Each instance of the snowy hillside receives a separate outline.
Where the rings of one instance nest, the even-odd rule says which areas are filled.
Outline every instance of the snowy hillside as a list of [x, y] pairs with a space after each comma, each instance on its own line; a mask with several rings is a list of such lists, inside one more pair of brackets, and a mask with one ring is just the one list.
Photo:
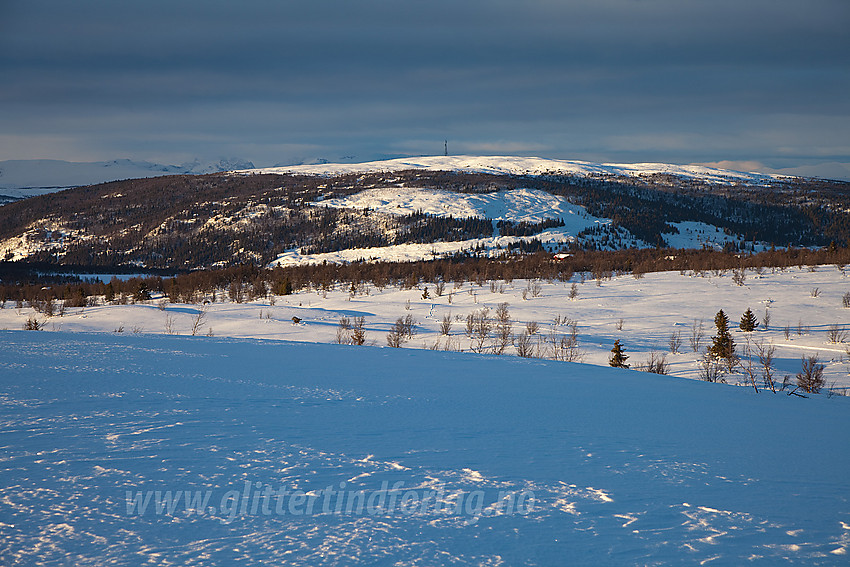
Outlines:
[[201, 162], [197, 160], [177, 166], [157, 164], [148, 162], [121, 159], [101, 162], [71, 162], [56, 160], [12, 160], [0, 161], [0, 194], [18, 198], [29, 197], [52, 192], [71, 187], [94, 184], [123, 179], [140, 178], [188, 173], [193, 174], [212, 173], [254, 166], [250, 162], [236, 159], [224, 159], [214, 162]]
[[198, 337], [120, 336], [2, 331], [0, 386], [0, 552], [4, 565], [59, 564], [292, 565], [586, 565], [619, 564], [830, 565], [844, 562], [850, 542], [846, 470], [850, 467], [850, 452], [839, 436], [850, 427], [847, 399], [764, 397], [741, 389], [628, 371], [552, 362], [434, 352]]
[[319, 175], [337, 175], [354, 173], [383, 172], [419, 169], [434, 171], [458, 171], [497, 174], [525, 175], [556, 174], [586, 176], [596, 175], [607, 176], [640, 176], [663, 174], [717, 184], [744, 183], [762, 184], [782, 179], [786, 176], [741, 172], [695, 165], [679, 165], [652, 163], [624, 164], [601, 163], [528, 157], [494, 156], [427, 156], [412, 158], [404, 158], [355, 164], [328, 164], [276, 167], [245, 170], [239, 173], [293, 173]]
[[390, 214], [408, 214], [420, 212], [436, 216], [472, 217], [535, 223], [548, 219], [572, 220], [573, 230], [579, 230], [591, 226], [596, 219], [588, 215], [583, 207], [572, 204], [562, 197], [536, 189], [514, 189], [481, 194], [469, 194], [441, 190], [403, 187], [369, 189], [344, 198], [319, 201], [318, 205], [339, 208], [367, 209]]
[[[409, 187], [393, 187], [368, 189], [347, 197], [317, 201], [316, 206], [365, 210], [397, 215], [407, 215], [419, 212], [439, 217], [463, 217], [486, 218], [496, 221], [539, 223], [548, 219], [563, 221], [563, 226], [541, 231], [531, 236], [502, 236], [497, 233], [494, 237], [422, 244], [401, 244], [382, 247], [346, 249], [327, 253], [303, 254], [296, 248], [280, 255], [270, 265], [291, 265], [352, 262], [361, 260], [408, 261], [427, 260], [476, 249], [484, 250], [491, 254], [499, 254], [512, 244], [538, 240], [549, 250], [554, 252], [575, 239], [576, 234], [590, 227], [610, 225], [610, 220], [591, 216], [582, 206], [571, 203], [565, 198], [535, 189], [513, 189], [480, 194], [458, 193], [444, 190]], [[647, 246], [631, 236], [630, 244], [634, 246]]]

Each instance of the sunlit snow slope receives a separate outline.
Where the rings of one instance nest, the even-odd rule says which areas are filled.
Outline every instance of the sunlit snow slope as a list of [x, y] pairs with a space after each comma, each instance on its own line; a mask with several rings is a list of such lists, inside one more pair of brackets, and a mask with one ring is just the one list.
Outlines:
[[350, 164], [329, 164], [290, 166], [244, 170], [240, 173], [295, 173], [321, 175], [333, 175], [418, 169], [437, 171], [458, 171], [515, 175], [536, 174], [597, 175], [635, 176], [657, 174], [667, 174], [714, 183], [733, 183], [738, 182], [761, 183], [773, 181], [785, 176], [741, 172], [694, 165], [678, 165], [655, 163], [622, 164], [602, 163], [529, 157], [495, 156], [427, 156]]
[[[724, 564], [839, 564], [850, 546], [850, 521], [846, 472], [850, 466], [850, 452], [841, 437], [850, 427], [848, 400], [757, 395], [743, 389], [622, 370], [500, 357], [472, 357], [453, 353], [194, 337], [115, 336], [5, 331], [0, 358], [0, 554], [4, 565], [56, 564], [301, 565], [477, 565]], [[169, 509], [162, 499], [181, 491], [210, 495], [199, 511], [187, 512], [184, 499]], [[370, 504], [338, 507], [328, 491], [349, 496], [361, 492]], [[523, 495], [523, 505], [511, 508], [499, 495]], [[141, 512], [135, 494], [157, 499]], [[263, 504], [266, 488], [283, 500]]]
[[595, 217], [587, 213], [584, 207], [571, 203], [567, 199], [541, 190], [525, 188], [499, 191], [481, 194], [468, 194], [435, 189], [426, 189], [410, 187], [393, 187], [368, 189], [346, 197], [318, 201], [315, 205], [339, 208], [368, 209], [388, 214], [406, 215], [419, 212], [442, 217], [452, 216], [456, 218], [472, 217], [519, 222], [537, 223], [549, 219], [561, 219], [565, 225], [527, 237], [498, 236], [460, 241], [438, 242], [423, 244], [406, 244], [364, 249], [347, 249], [333, 252], [302, 255], [298, 248], [279, 255], [271, 265], [292, 265], [323, 262], [338, 263], [377, 259], [388, 261], [407, 261], [426, 260], [467, 250], [483, 249], [495, 254], [518, 242], [537, 239], [554, 250], [574, 239], [575, 235], [592, 226], [611, 223], [609, 219]]

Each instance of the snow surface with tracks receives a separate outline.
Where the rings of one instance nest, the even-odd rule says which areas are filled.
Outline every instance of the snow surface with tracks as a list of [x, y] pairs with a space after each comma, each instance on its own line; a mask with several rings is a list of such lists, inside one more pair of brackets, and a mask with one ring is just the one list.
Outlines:
[[[846, 478], [850, 454], [841, 436], [850, 428], [849, 400], [757, 395], [749, 390], [629, 371], [567, 363], [454, 353], [222, 338], [3, 331], [0, 359], [0, 554], [4, 565], [411, 565], [790, 564], [827, 565], [844, 563], [850, 542], [850, 509]], [[366, 506], [339, 507], [331, 494], [358, 494], [370, 498]], [[209, 497], [198, 507], [186, 503], [185, 493]], [[511, 506], [503, 496], [522, 495], [522, 505]]]

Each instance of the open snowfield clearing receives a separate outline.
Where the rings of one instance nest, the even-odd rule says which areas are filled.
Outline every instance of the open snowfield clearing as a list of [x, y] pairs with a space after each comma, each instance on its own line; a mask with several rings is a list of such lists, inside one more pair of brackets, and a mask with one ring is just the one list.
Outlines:
[[846, 477], [850, 455], [842, 436], [850, 426], [848, 398], [764, 396], [745, 389], [622, 370], [548, 361], [440, 352], [222, 338], [4, 331], [0, 363], [0, 554], [4, 565], [260, 565], [451, 565], [752, 564], [841, 564], [850, 543], [850, 510]]
[[[275, 297], [274, 306], [267, 298], [247, 303], [217, 302], [207, 306], [172, 304], [156, 299], [146, 304], [69, 308], [64, 316], [46, 318], [29, 308], [17, 309], [10, 302], [0, 312], [0, 329], [21, 330], [29, 317], [39, 316], [46, 330], [163, 334], [170, 323], [171, 333], [189, 335], [201, 309], [207, 309], [196, 333], [220, 336], [330, 343], [335, 341], [340, 318], [364, 317], [368, 343], [386, 346], [386, 335], [397, 318], [410, 315], [417, 323], [415, 336], [403, 346], [470, 351], [477, 344], [465, 334], [467, 316], [486, 307], [492, 317], [500, 304], [507, 301], [514, 336], [536, 322], [539, 328], [531, 343], [543, 358], [552, 356], [550, 337], [560, 338], [570, 334], [569, 320], [577, 322], [579, 353], [583, 362], [606, 367], [614, 341], [620, 338], [632, 367], [644, 364], [652, 352], [665, 355], [672, 376], [699, 379], [699, 360], [715, 332], [713, 319], [720, 308], [729, 316], [738, 354], [743, 356], [748, 336], [736, 327], [747, 307], [761, 320], [769, 312], [771, 322], [766, 330], [763, 322], [750, 337], [751, 347], [757, 343], [775, 346], [775, 377], [780, 383], [787, 374], [793, 383], [803, 356], [816, 355], [825, 366], [826, 386], [850, 387], [850, 309], [843, 308], [843, 295], [850, 290], [850, 280], [835, 265], [763, 271], [762, 276], [747, 270], [743, 287], [735, 284], [730, 273], [701, 277], [674, 272], [650, 273], [637, 280], [629, 274], [598, 282], [575, 275], [570, 282], [526, 281], [446, 284], [441, 297], [432, 284], [406, 290], [364, 285], [353, 295], [348, 285], [325, 291], [316, 290]], [[695, 327], [701, 320], [703, 328], [696, 353], [691, 345]], [[724, 377], [731, 384], [743, 383], [745, 377], [739, 370]], [[671, 352], [670, 338], [677, 333], [681, 343], [675, 354]], [[448, 337], [440, 333], [444, 317], [452, 320]], [[494, 332], [484, 342], [485, 350], [495, 343]], [[839, 342], [830, 342], [830, 328], [837, 330]], [[509, 345], [504, 353], [515, 357], [516, 349]], [[574, 283], [578, 294], [573, 300], [568, 297]], [[292, 316], [302, 320], [298, 325], [292, 323]], [[422, 297], [427, 286], [429, 298]]]
[[594, 225], [595, 221], [609, 222], [608, 219], [599, 219], [588, 214], [583, 207], [571, 203], [565, 198], [538, 189], [521, 189], [503, 190], [490, 193], [461, 193], [435, 189], [396, 187], [368, 189], [347, 197], [322, 201], [316, 205], [340, 208], [368, 209], [389, 214], [409, 214], [420, 212], [441, 217], [453, 216], [457, 218], [471, 217], [534, 223], [549, 219], [562, 219], [571, 230], [577, 232]]
[[407, 262], [449, 257], [459, 253], [468, 253], [476, 251], [480, 254], [496, 257], [503, 254], [509, 245], [524, 242], [538, 241], [550, 252], [561, 250], [563, 246], [574, 240], [576, 231], [566, 227], [553, 228], [530, 236], [498, 236], [494, 237], [420, 244], [416, 243], [400, 244], [388, 246], [364, 248], [351, 248], [330, 252], [310, 254], [302, 254], [299, 249], [290, 250], [280, 255], [271, 263], [269, 267], [329, 263], [338, 264], [362, 261]]

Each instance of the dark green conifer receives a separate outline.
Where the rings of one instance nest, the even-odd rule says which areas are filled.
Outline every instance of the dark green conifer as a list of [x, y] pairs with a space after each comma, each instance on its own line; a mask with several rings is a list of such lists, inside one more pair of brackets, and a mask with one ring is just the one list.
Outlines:
[[629, 358], [623, 351], [622, 346], [619, 339], [616, 340], [612, 349], [611, 350], [612, 355], [609, 360], [610, 366], [620, 368], [629, 368], [629, 365], [625, 364], [625, 361]]

